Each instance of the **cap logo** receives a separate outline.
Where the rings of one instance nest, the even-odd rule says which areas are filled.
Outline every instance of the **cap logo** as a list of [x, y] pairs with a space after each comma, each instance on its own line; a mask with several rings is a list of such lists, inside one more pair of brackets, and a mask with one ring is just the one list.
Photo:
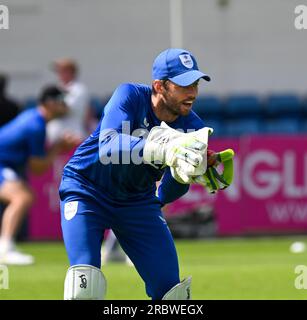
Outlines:
[[179, 57], [181, 61], [181, 62], [185, 67], [189, 69], [193, 68], [194, 64], [194, 63], [190, 55], [188, 54], [183, 54], [179, 55]]

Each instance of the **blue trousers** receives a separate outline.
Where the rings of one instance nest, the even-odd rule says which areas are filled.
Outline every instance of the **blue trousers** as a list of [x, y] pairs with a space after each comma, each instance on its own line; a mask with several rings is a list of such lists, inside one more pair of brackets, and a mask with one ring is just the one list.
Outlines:
[[71, 266], [78, 264], [89, 264], [101, 268], [101, 247], [105, 229], [112, 229], [124, 251], [130, 258], [145, 283], [147, 295], [153, 299], [161, 299], [166, 292], [180, 282], [179, 274], [178, 259], [172, 236], [161, 211], [159, 202], [154, 199], [144, 202], [116, 204], [109, 201], [97, 190], [71, 178], [63, 177], [60, 188], [61, 208], [61, 223], [65, 246]]

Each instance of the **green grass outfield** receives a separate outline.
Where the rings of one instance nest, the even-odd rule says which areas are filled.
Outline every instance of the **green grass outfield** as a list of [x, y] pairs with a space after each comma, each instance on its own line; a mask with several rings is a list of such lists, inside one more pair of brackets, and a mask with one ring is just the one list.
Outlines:
[[[193, 275], [192, 294], [193, 299], [307, 299], [307, 290], [299, 290], [294, 287], [294, 281], [297, 275], [293, 272], [296, 265], [307, 265], [307, 253], [294, 254], [289, 252], [289, 246], [295, 241], [301, 240], [307, 243], [307, 237], [278, 237], [274, 238], [225, 239], [215, 240], [200, 240], [195, 241], [185, 240], [176, 241], [182, 277], [189, 275]], [[36, 265], [24, 267], [9, 267], [9, 289], [0, 291], [0, 299], [62, 299], [63, 293], [63, 283], [68, 264], [64, 247], [62, 243], [25, 243], [19, 246], [24, 251], [33, 254], [36, 258]], [[145, 292], [143, 283], [133, 267], [129, 267], [124, 264], [113, 263], [103, 267], [108, 283], [107, 299], [148, 299]]]

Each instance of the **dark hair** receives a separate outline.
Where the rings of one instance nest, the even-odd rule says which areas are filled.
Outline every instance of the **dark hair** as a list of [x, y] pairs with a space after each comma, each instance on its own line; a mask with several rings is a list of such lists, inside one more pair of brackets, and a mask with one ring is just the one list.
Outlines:
[[0, 93], [4, 93], [6, 87], [7, 81], [7, 77], [6, 75], [1, 73], [0, 76]]
[[46, 101], [51, 100], [63, 100], [65, 92], [61, 89], [58, 87], [54, 85], [51, 85], [44, 87], [41, 92], [39, 98], [39, 102], [42, 104], [46, 103]]

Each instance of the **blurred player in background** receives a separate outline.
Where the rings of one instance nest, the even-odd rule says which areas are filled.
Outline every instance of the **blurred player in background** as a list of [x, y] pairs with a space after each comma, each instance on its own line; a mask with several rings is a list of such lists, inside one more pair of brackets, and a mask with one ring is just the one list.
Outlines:
[[90, 115], [90, 110], [89, 105], [90, 105], [88, 89], [85, 85], [78, 80], [79, 69], [77, 64], [74, 60], [67, 58], [57, 60], [53, 63], [52, 67], [57, 76], [59, 82], [59, 86], [67, 92], [65, 101], [69, 109], [68, 113], [63, 118], [54, 120], [49, 123], [47, 127], [47, 134], [49, 142], [54, 142], [62, 136], [63, 134], [68, 133], [75, 136], [76, 139], [78, 139], [80, 144], [88, 134], [87, 128]]
[[129, 257], [123, 252], [117, 239], [113, 231], [111, 230], [107, 230], [104, 235], [104, 245], [102, 246], [101, 253], [101, 265], [105, 265], [109, 262], [124, 262], [129, 266], [133, 266], [133, 264]]
[[0, 73], [0, 127], [2, 126], [17, 116], [20, 111], [20, 107], [17, 103], [7, 96], [6, 90], [8, 79], [7, 75], [1, 74]]
[[39, 100], [39, 104], [37, 108], [24, 111], [18, 116], [7, 124], [0, 128], [0, 201], [6, 204], [1, 222], [0, 245], [0, 264], [11, 264], [22, 265], [31, 264], [35, 261], [32, 256], [19, 252], [16, 248], [14, 242], [14, 238], [25, 215], [33, 202], [33, 195], [31, 190], [25, 180], [26, 176], [26, 171], [28, 168], [35, 173], [40, 174], [49, 168], [58, 154], [71, 148], [76, 142], [72, 136], [66, 136], [62, 138], [47, 151], [45, 150], [46, 124], [53, 119], [61, 117], [67, 113], [68, 109], [64, 101], [65, 96], [64, 91], [54, 86], [49, 86], [42, 90]]
[[[204, 123], [192, 110], [192, 105], [198, 94], [198, 86], [200, 78], [210, 82], [210, 77], [199, 70], [195, 59], [190, 52], [180, 49], [168, 49], [161, 53], [154, 61], [152, 74], [153, 78], [152, 87], [140, 84], [123, 84], [116, 89], [104, 110], [104, 114], [96, 130], [79, 147], [64, 169], [60, 189], [62, 229], [66, 248], [71, 265], [66, 274], [64, 289], [64, 299], [103, 299], [106, 291], [106, 281], [100, 269], [101, 265], [100, 249], [105, 229], [112, 229], [121, 246], [133, 263], [145, 283], [147, 295], [153, 299], [190, 299], [191, 276], [180, 282], [178, 260], [173, 238], [161, 211], [161, 206], [173, 201], [185, 194], [189, 188], [189, 184], [203, 177], [207, 170], [207, 152], [208, 136], [212, 129], [204, 127]], [[156, 182], [162, 178], [161, 183], [156, 193]]]

